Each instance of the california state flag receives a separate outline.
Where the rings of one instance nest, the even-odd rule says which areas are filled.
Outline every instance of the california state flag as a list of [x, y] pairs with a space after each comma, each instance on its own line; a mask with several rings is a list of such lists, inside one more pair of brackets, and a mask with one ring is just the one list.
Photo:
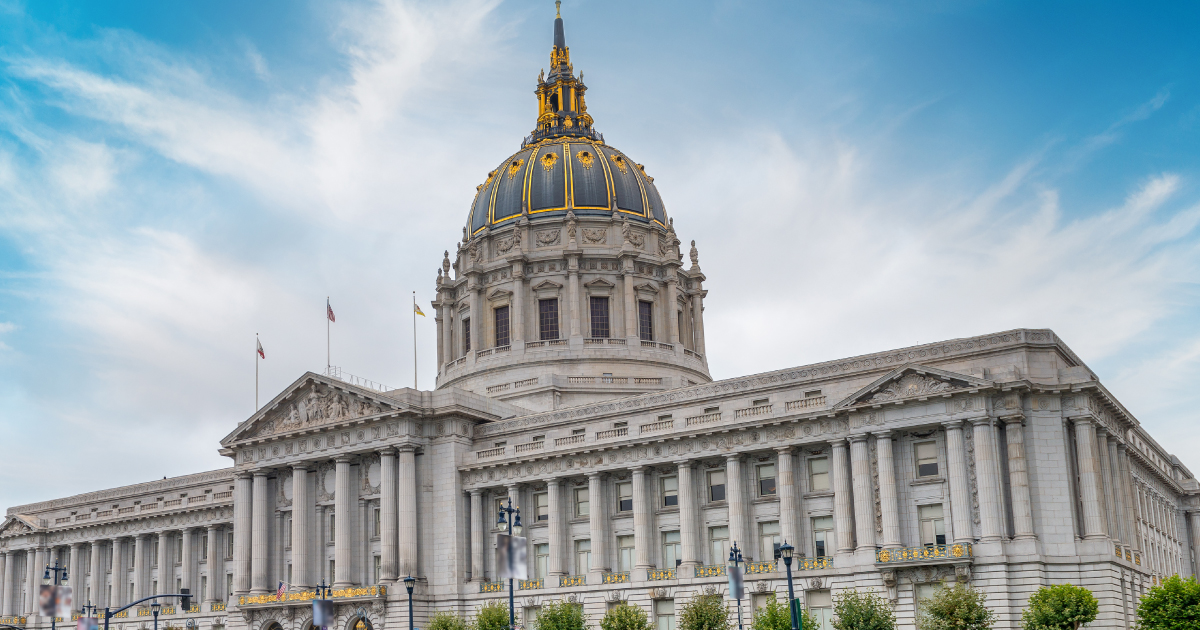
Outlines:
[[257, 353], [261, 358], [265, 359], [265, 353], [260, 341], [256, 338]]

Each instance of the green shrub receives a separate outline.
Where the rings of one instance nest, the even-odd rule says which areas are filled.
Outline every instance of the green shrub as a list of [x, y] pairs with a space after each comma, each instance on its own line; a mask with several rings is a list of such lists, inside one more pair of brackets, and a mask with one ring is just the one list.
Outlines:
[[729, 630], [728, 612], [720, 595], [698, 595], [683, 606], [677, 617], [677, 630]]
[[561, 600], [542, 605], [535, 623], [536, 630], [584, 630], [586, 626], [586, 618], [581, 604]]
[[944, 586], [936, 591], [930, 597], [922, 599], [920, 603], [921, 616], [918, 622], [918, 630], [989, 630], [995, 622], [995, 614], [985, 606], [986, 594], [963, 584], [956, 584], [952, 587]]
[[509, 612], [507, 604], [501, 601], [494, 601], [477, 608], [472, 630], [508, 630], [509, 626]]
[[426, 626], [426, 630], [470, 630], [470, 625], [459, 615], [453, 612], [443, 611], [433, 615]]
[[653, 630], [646, 611], [642, 607], [623, 602], [607, 612], [600, 623], [601, 630]]
[[841, 592], [835, 597], [833, 627], [837, 630], [895, 630], [895, 617], [890, 603], [871, 591], [863, 592], [855, 590]]
[[1098, 602], [1089, 589], [1069, 584], [1061, 584], [1041, 588], [1031, 597], [1027, 608], [1022, 614], [1022, 627], [1026, 630], [1076, 630], [1094, 620], [1098, 613]]
[[[786, 601], [770, 599], [765, 606], [754, 611], [750, 626], [752, 630], [791, 630], [791, 624], [790, 611]], [[814, 630], [819, 628], [817, 618], [808, 610], [801, 607], [802, 624], [803, 630]]]
[[1152, 587], [1142, 598], [1137, 610], [1137, 622], [1136, 627], [1140, 630], [1180, 630], [1200, 628], [1200, 584], [1193, 576], [1185, 580], [1177, 576], [1172, 576], [1163, 581], [1159, 586]]

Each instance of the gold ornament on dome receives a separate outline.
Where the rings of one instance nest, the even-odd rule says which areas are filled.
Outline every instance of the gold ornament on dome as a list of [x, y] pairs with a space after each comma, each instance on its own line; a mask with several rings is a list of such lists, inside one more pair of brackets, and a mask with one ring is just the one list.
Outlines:
[[589, 169], [593, 166], [594, 158], [592, 154], [585, 150], [577, 152], [577, 157], [579, 161], [585, 169]]
[[524, 159], [519, 159], [510, 163], [508, 170], [508, 178], [511, 179], [518, 173], [523, 165]]
[[557, 153], [545, 153], [541, 158], [542, 165], [545, 171], [551, 171], [553, 168], [558, 158]]
[[564, 127], [569, 128], [573, 127], [574, 123], [573, 119], [569, 118], [564, 118], [563, 123], [562, 123]]
[[620, 171], [622, 174], [626, 174], [628, 170], [627, 164], [623, 157], [616, 155], [612, 155], [611, 158], [612, 161]]

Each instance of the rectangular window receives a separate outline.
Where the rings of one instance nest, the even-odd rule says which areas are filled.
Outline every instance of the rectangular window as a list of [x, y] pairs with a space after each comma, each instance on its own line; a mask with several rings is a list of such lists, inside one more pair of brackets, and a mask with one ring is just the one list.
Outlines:
[[227, 536], [227, 550], [226, 559], [232, 559], [234, 554], [234, 534], [230, 532]]
[[558, 299], [545, 299], [539, 301], [539, 340], [552, 340], [559, 339], [560, 335], [559, 324], [559, 303]]
[[494, 309], [494, 322], [495, 326], [494, 343], [496, 347], [506, 346], [510, 345], [509, 306], [503, 306], [498, 308]]
[[174, 562], [177, 564], [181, 564], [182, 560], [183, 540], [181, 535], [175, 539], [175, 558]]
[[575, 517], [582, 517], [589, 516], [590, 512], [589, 488], [578, 488], [574, 490]]
[[829, 466], [828, 458], [824, 457], [812, 458], [808, 460], [810, 481], [810, 491], [815, 492], [827, 491], [830, 489]]
[[225, 592], [226, 598], [233, 593], [233, 576], [231, 572], [226, 575], [226, 587]]
[[915, 443], [914, 448], [916, 459], [918, 477], [930, 477], [938, 475], [938, 463], [936, 443], [934, 442]]
[[922, 606], [922, 601], [931, 597], [944, 585], [940, 582], [931, 582], [927, 583], [918, 583], [914, 585], [914, 609], [919, 617]]
[[208, 587], [207, 576], [200, 576], [200, 600], [203, 601], [208, 599], [208, 592], [207, 594]]
[[608, 338], [610, 335], [609, 316], [609, 297], [590, 297], [590, 310], [591, 338]]
[[524, 608], [523, 626], [526, 628], [537, 628], [537, 620], [540, 614], [541, 606], [532, 606]]
[[[379, 584], [381, 576], [381, 556], [373, 556], [373, 570], [374, 584]], [[290, 570], [290, 564], [289, 567]]]
[[713, 502], [726, 500], [726, 486], [725, 471], [720, 470], [718, 471], [711, 471], [707, 473], [709, 492], [709, 500]]
[[776, 476], [774, 464], [764, 464], [756, 467], [759, 496], [763, 497], [776, 495]]
[[575, 542], [575, 555], [576, 559], [575, 574], [582, 575], [590, 572], [591, 564], [591, 549], [590, 540], [579, 540]]
[[817, 626], [811, 630], [833, 630], [832, 622], [833, 614], [833, 603], [830, 590], [812, 590], [806, 592], [805, 603], [805, 607], [817, 618]]
[[534, 504], [535, 520], [540, 521], [548, 521], [549, 508], [548, 507], [548, 493], [538, 493], [533, 496]]
[[336, 540], [335, 536], [336, 532], [336, 514], [330, 514], [329, 521], [329, 540], [334, 541]]
[[208, 544], [209, 540], [207, 534], [202, 536], [201, 541], [200, 560], [208, 560]]
[[381, 512], [380, 508], [373, 508], [373, 531], [375, 537], [381, 537]]
[[665, 477], [661, 479], [662, 506], [667, 507], [678, 506], [678, 482], [677, 477]]
[[292, 544], [292, 534], [293, 530], [292, 523], [292, 517], [289, 516], [285, 522], [285, 530], [284, 534], [285, 540], [285, 548], [291, 548]]
[[655, 626], [655, 630], [676, 630], [675, 618], [674, 601], [664, 599], [662, 600], [654, 600]]
[[760, 546], [758, 560], [763, 561], [769, 561], [774, 559], [775, 550], [780, 543], [780, 525], [777, 521], [759, 523], [759, 534]]
[[175, 593], [181, 593], [180, 589], [182, 588], [182, 582], [181, 578], [176, 578], [175, 585]]
[[534, 546], [534, 579], [544, 579], [548, 576], [549, 554], [549, 543], [542, 543]]
[[941, 504], [920, 506], [918, 509], [920, 524], [921, 545], [946, 545], [946, 539], [944, 523], [943, 508]]
[[681, 537], [679, 531], [663, 532], [663, 549], [662, 554], [663, 564], [662, 568], [670, 569], [679, 566], [682, 560], [681, 549]]
[[[151, 559], [151, 567], [158, 567], [159, 547], [159, 540], [153, 540], [151, 546], [151, 553], [150, 551]], [[153, 591], [157, 593], [157, 590]]]
[[331, 559], [328, 561], [329, 567], [329, 580], [331, 583], [334, 579], [336, 566], [335, 560]]
[[151, 584], [151, 588], [150, 592], [155, 594], [158, 593], [158, 581], [156, 580], [152, 580]]
[[470, 318], [464, 318], [462, 321], [462, 333], [464, 354], [471, 352], [471, 333]]
[[292, 569], [292, 564], [289, 563], [287, 566], [287, 584], [291, 584], [293, 578]]
[[627, 572], [632, 570], [635, 562], [635, 540], [634, 536], [617, 536], [618, 560], [618, 572]]
[[775, 601], [776, 597], [772, 591], [767, 593], [761, 593], [753, 595], [751, 614], [767, 606], [771, 602]]
[[633, 486], [632, 482], [620, 482], [616, 484], [616, 490], [618, 502], [617, 508], [619, 512], [625, 512], [633, 510]]
[[832, 555], [833, 549], [833, 529], [834, 525], [832, 516], [814, 517], [812, 521], [814, 548], [814, 553], [815, 557], [823, 557]]
[[709, 528], [710, 556], [710, 564], [714, 565], [723, 564], [727, 561], [729, 550], [729, 528], [725, 526]]
[[640, 339], [646, 341], [653, 341], [653, 303], [645, 301], [639, 301], [638, 303], [639, 313], [638, 311], [639, 335]]

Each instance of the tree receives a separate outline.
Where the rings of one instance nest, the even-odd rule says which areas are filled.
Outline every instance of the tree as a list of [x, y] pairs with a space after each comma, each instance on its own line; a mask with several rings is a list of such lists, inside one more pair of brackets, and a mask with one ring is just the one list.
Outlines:
[[426, 630], [470, 630], [470, 626], [465, 619], [453, 612], [445, 611], [435, 613], [426, 626]]
[[728, 630], [728, 611], [720, 595], [698, 595], [684, 605], [677, 618], [677, 630]]
[[1088, 589], [1070, 584], [1061, 584], [1041, 588], [1030, 598], [1028, 607], [1022, 614], [1022, 627], [1026, 630], [1076, 630], [1094, 620], [1098, 613], [1098, 601]]
[[861, 592], [856, 589], [842, 592], [835, 597], [833, 627], [837, 630], [895, 630], [895, 617], [889, 602], [871, 591]]
[[[788, 605], [775, 599], [769, 599], [767, 604], [754, 612], [751, 622], [751, 630], [791, 630], [791, 617]], [[813, 630], [819, 627], [817, 618], [807, 609], [801, 608], [802, 626], [804, 630]]]
[[601, 630], [653, 630], [646, 611], [641, 607], [623, 602], [607, 612], [600, 623]]
[[1179, 630], [1200, 628], [1200, 585], [1194, 576], [1185, 580], [1176, 575], [1168, 578], [1159, 585], [1151, 588], [1142, 598], [1137, 610], [1137, 622], [1136, 627], [1140, 630]]
[[501, 601], [492, 601], [476, 609], [476, 614], [473, 626], [473, 630], [508, 630], [509, 626], [509, 612], [507, 604]]
[[584, 630], [586, 626], [586, 618], [581, 604], [562, 600], [543, 605], [535, 622], [536, 630]]
[[986, 594], [963, 584], [956, 584], [951, 587], [944, 586], [929, 597], [920, 601], [921, 616], [918, 622], [918, 630], [989, 630], [995, 622], [995, 614], [985, 606]]

